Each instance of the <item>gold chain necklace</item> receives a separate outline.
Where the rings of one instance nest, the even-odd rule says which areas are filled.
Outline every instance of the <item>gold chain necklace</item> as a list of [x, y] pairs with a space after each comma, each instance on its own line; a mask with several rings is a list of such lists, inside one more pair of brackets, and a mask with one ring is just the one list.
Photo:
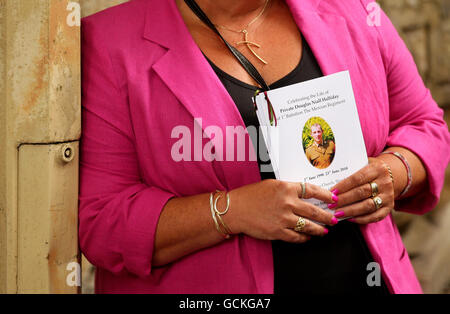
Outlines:
[[261, 17], [266, 10], [267, 7], [270, 0], [266, 0], [265, 4], [263, 8], [259, 14], [241, 30], [234, 30], [229, 28], [225, 26], [215, 24], [216, 27], [236, 33], [242, 33], [244, 37], [243, 40], [236, 43], [236, 46], [242, 45], [246, 45], [247, 47], [250, 51], [256, 58], [262, 62], [267, 65], [268, 63], [256, 53], [252, 47], [261, 48], [261, 45], [258, 44], [254, 42], [248, 40], [248, 28]]

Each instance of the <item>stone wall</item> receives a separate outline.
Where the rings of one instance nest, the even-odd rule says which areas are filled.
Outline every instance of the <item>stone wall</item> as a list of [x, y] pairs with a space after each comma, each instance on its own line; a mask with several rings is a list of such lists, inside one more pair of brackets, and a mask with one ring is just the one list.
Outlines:
[[410, 49], [414, 57], [419, 70], [428, 87], [430, 88], [434, 98], [442, 107], [450, 107], [450, 0], [381, 0], [380, 4], [392, 21]]
[[[391, 19], [415, 58], [419, 71], [426, 84], [430, 89], [434, 98], [440, 106], [446, 109], [446, 122], [450, 123], [450, 0], [384, 0], [378, 1]], [[414, 267], [425, 293], [450, 293], [450, 232], [450, 169], [447, 169], [446, 181], [439, 205], [430, 213], [420, 217], [396, 212], [394, 216], [402, 234], [403, 240], [411, 258]], [[81, 0], [82, 8], [82, 15], [86, 16], [104, 8], [126, 1], [127, 0]], [[87, 293], [93, 292], [93, 268], [84, 260], [83, 291]]]

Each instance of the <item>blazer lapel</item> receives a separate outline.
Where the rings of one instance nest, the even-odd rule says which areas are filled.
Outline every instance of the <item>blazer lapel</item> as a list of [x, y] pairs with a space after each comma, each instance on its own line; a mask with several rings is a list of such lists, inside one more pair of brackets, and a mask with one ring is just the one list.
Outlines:
[[[176, 6], [175, 1], [154, 1], [147, 20], [148, 24], [144, 36], [148, 39], [154, 40], [168, 48], [167, 53], [160, 58], [152, 67], [168, 87], [186, 108], [194, 118], [201, 118], [203, 130], [209, 125], [220, 126], [243, 124], [242, 118], [232, 100], [190, 34]], [[163, 8], [163, 10], [152, 10], [155, 5]], [[169, 19], [173, 20], [169, 23], [165, 22]]]

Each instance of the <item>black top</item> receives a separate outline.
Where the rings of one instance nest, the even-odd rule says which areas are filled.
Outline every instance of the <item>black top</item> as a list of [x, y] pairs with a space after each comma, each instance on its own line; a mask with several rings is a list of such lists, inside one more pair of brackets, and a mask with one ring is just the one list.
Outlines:
[[[366, 270], [367, 264], [373, 260], [357, 224], [341, 221], [335, 226], [328, 228], [330, 233], [323, 237], [314, 237], [306, 243], [300, 244], [294, 244], [281, 241], [272, 241], [274, 264], [274, 293], [279, 294], [291, 294], [312, 293], [316, 294], [333, 293], [364, 293], [387, 294], [388, 290], [381, 279], [381, 287], [368, 287], [366, 279], [370, 272]], [[258, 128], [259, 124], [252, 101], [252, 97], [258, 88], [241, 81], [224, 72], [212, 62], [208, 60], [216, 73], [234, 101], [242, 117], [246, 127], [253, 126]], [[291, 72], [276, 82], [270, 85], [271, 90], [323, 76], [322, 72], [307, 42], [303, 38], [303, 50], [302, 57], [297, 67]], [[260, 172], [261, 179], [275, 178], [274, 172]], [[261, 165], [265, 164], [258, 153], [258, 163], [261, 169]], [[261, 143], [265, 146], [264, 141], [258, 139], [257, 143]], [[269, 160], [266, 165], [271, 169]], [[259, 146], [257, 152], [261, 151]]]

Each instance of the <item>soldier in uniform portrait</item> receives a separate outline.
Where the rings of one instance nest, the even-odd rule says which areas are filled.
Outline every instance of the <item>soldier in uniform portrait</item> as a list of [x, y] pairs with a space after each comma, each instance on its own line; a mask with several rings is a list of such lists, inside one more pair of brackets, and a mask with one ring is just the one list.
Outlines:
[[308, 146], [305, 151], [307, 158], [312, 165], [317, 168], [322, 169], [327, 168], [331, 163], [334, 157], [335, 151], [335, 143], [331, 140], [323, 140], [323, 131], [321, 125], [317, 123], [311, 126], [311, 135], [314, 139], [313, 143]]

